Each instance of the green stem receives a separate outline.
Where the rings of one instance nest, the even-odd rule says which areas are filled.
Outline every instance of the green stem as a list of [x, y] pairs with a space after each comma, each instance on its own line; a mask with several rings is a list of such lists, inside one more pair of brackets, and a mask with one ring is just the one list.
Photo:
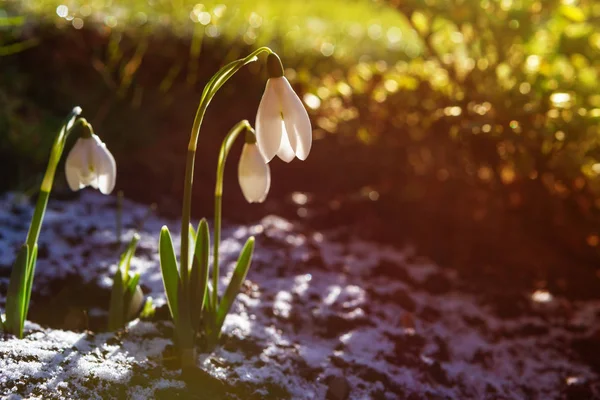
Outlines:
[[181, 368], [192, 367], [196, 367], [196, 353], [194, 348], [184, 348], [180, 353]]
[[180, 268], [180, 273], [183, 289], [186, 290], [189, 279], [189, 264], [188, 260], [189, 244], [189, 228], [191, 208], [193, 178], [195, 157], [196, 151], [188, 149], [186, 161], [185, 184], [184, 188], [183, 211], [181, 230]]
[[[186, 163], [186, 168], [184, 186], [184, 197], [182, 207], [181, 236], [180, 257], [181, 269], [185, 270], [189, 269], [189, 235], [187, 234], [191, 216], [191, 211], [193, 176], [193, 172], [198, 139], [205, 112], [212, 99], [221, 86], [243, 66], [253, 61], [256, 61], [258, 55], [264, 52], [271, 54], [274, 52], [268, 47], [260, 47], [244, 58], [230, 63], [220, 69], [209, 81], [205, 87], [196, 113], [188, 145], [188, 153]], [[187, 274], [182, 274], [182, 280], [185, 279], [184, 286], [186, 286], [188, 279]]]
[[50, 192], [51, 191], [57, 167], [63, 152], [66, 141], [75, 124], [79, 122], [74, 120], [82, 111], [80, 107], [75, 107], [68, 116], [67, 120], [59, 132], [54, 142], [51, 152], [47, 168], [42, 182], [32, 221], [29, 228], [26, 241], [30, 249], [37, 243]]
[[43, 219], [49, 198], [50, 192], [42, 190], [39, 193], [31, 224], [29, 230], [27, 237], [26, 242], [30, 249], [33, 249], [33, 246], [37, 243], [39, 236]]
[[12, 276], [9, 285], [9, 298], [16, 295], [14, 291], [11, 295], [11, 288], [17, 288], [18, 298], [7, 299], [7, 303], [11, 301], [20, 301], [20, 308], [8, 307], [6, 320], [18, 326], [9, 326], [18, 337], [22, 338], [24, 322], [28, 313], [31, 290], [37, 255], [37, 243], [57, 167], [64, 149], [66, 140], [75, 124], [75, 119], [81, 112], [81, 107], [75, 107], [69, 115], [54, 141], [36, 205], [26, 238], [25, 251], [25, 260], [20, 261], [18, 256], [12, 271], [20, 271], [20, 274]]
[[216, 177], [215, 194], [214, 232], [213, 263], [213, 300], [212, 304], [218, 309], [218, 290], [219, 268], [219, 249], [221, 234], [222, 204], [223, 184], [224, 170], [227, 157], [234, 142], [241, 132], [245, 130], [254, 131], [250, 124], [246, 119], [236, 124], [228, 133], [222, 143], [219, 154], [218, 164]]

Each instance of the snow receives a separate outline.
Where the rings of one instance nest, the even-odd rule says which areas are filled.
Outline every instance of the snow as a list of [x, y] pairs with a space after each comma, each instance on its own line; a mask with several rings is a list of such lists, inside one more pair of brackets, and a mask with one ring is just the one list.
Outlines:
[[[405, 398], [413, 394], [438, 398], [562, 398], [571, 385], [600, 381], [598, 372], [581, 360], [570, 347], [571, 341], [592, 336], [600, 309], [600, 302], [572, 302], [542, 291], [524, 294], [531, 302], [531, 308], [514, 318], [501, 318], [483, 297], [459, 290], [460, 280], [455, 273], [417, 256], [412, 248], [399, 249], [342, 235], [343, 231], [315, 232], [276, 216], [269, 216], [250, 226], [225, 225], [221, 247], [222, 273], [219, 287], [225, 288], [237, 256], [248, 236], [256, 235], [255, 257], [245, 284], [224, 324], [224, 343], [211, 354], [198, 354], [198, 364], [212, 376], [244, 390], [231, 398], [249, 398], [259, 393], [277, 398], [310, 399], [325, 398], [330, 377], [345, 377], [350, 385], [350, 399], [384, 398], [389, 399]], [[132, 321], [122, 333], [74, 332], [48, 328], [27, 322], [25, 339], [0, 338], [0, 398], [154, 398], [157, 390], [187, 390], [179, 370], [166, 367], [166, 352], [173, 347], [170, 321]], [[51, 288], [73, 274], [108, 291], [120, 255], [115, 245], [115, 198], [85, 190], [77, 200], [61, 201], [51, 198], [39, 244], [48, 250], [39, 260], [33, 287], [38, 299], [52, 295]], [[151, 215], [141, 232], [140, 247], [132, 262], [132, 271], [141, 273], [141, 285], [159, 308], [165, 301], [157, 251], [158, 233], [162, 224], [170, 227], [177, 254], [179, 245], [178, 222]], [[0, 296], [5, 293], [9, 271], [17, 249], [25, 237], [33, 207], [21, 196], [9, 193], [0, 199]], [[124, 243], [133, 233], [148, 208], [125, 200], [123, 206]], [[102, 315], [101, 304], [94, 305], [89, 315]], [[442, 289], [430, 289], [431, 281], [443, 282]]]

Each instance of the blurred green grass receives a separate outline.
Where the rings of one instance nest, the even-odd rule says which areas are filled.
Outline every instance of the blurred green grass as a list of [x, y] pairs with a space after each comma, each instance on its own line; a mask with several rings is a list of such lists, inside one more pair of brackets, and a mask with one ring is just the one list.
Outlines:
[[[38, 48], [5, 61], [0, 79], [0, 152], [13, 155], [19, 164], [42, 163], [44, 143], [39, 134], [56, 115], [53, 103], [76, 101], [93, 113], [110, 145], [126, 150], [148, 142], [153, 133], [164, 134], [165, 125], [180, 124], [174, 131], [185, 132], [200, 86], [219, 66], [257, 46], [269, 45], [285, 57], [286, 73], [308, 107], [314, 123], [315, 137], [362, 144], [362, 154], [376, 154], [379, 169], [400, 175], [408, 184], [394, 186], [397, 203], [410, 207], [428, 197], [430, 192], [459, 182], [466, 193], [475, 187], [502, 199], [506, 207], [534, 215], [547, 230], [562, 229], [560, 221], [576, 221], [577, 243], [600, 252], [600, 45], [600, 2], [589, 0], [475, 0], [233, 1], [141, 0], [122, 2], [105, 0], [83, 1], [32, 0], [3, 2], [6, 17], [23, 16], [22, 25], [1, 28], [4, 46], [39, 39]], [[222, 95], [236, 100], [235, 112], [230, 110], [227, 100], [212, 109], [226, 118], [252, 118], [265, 76], [246, 80], [241, 97], [225, 87]], [[487, 204], [463, 218], [486, 224]], [[239, 79], [261, 76], [260, 64], [249, 65]], [[421, 187], [425, 178], [431, 187]]]
[[269, 0], [255, 1], [233, 0], [228, 1], [164, 0], [132, 0], [119, 2], [110, 0], [81, 1], [73, 0], [27, 0], [19, 2], [9, 0], [6, 4], [33, 19], [48, 21], [59, 26], [74, 26], [77, 30], [92, 22], [100, 29], [135, 32], [167, 30], [169, 35], [174, 34], [183, 37], [195, 36], [199, 40], [218, 41], [224, 44], [244, 44], [250, 46], [274, 45], [284, 54], [295, 57], [311, 53], [349, 63], [368, 58], [392, 60], [401, 57], [414, 57], [420, 53], [421, 45], [416, 34], [411, 28], [404, 17], [386, 4], [369, 0]]

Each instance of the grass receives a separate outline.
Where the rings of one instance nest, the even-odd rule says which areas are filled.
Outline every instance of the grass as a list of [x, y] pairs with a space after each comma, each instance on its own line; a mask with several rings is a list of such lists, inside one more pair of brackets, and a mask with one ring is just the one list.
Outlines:
[[369, 0], [269, 0], [255, 1], [233, 0], [206, 0], [201, 3], [197, 0], [134, 0], [119, 2], [104, 0], [90, 1], [68, 0], [27, 0], [7, 4], [18, 5], [17, 11], [36, 19], [48, 20], [59, 25], [79, 28], [91, 22], [106, 30], [133, 30], [154, 32], [166, 28], [170, 34], [194, 37], [196, 42], [214, 39], [224, 39], [226, 43], [244, 43], [251, 46], [271, 45], [286, 55], [293, 57], [308, 53], [323, 57], [332, 57], [339, 61], [350, 63], [370, 58], [392, 60], [418, 55], [421, 49], [420, 42], [402, 15], [388, 6]]

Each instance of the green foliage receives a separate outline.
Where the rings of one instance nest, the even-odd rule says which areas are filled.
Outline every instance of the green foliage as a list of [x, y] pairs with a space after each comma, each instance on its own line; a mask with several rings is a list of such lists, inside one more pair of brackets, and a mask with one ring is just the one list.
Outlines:
[[200, 222], [198, 228], [195, 250], [193, 256], [192, 267], [190, 275], [190, 283], [191, 287], [190, 298], [192, 304], [197, 311], [192, 314], [192, 325], [197, 329], [200, 325], [200, 320], [201, 314], [204, 309], [207, 290], [209, 267], [210, 243], [210, 235], [207, 221], [203, 218]]
[[151, 319], [155, 314], [155, 309], [152, 296], [148, 296], [140, 314], [140, 318], [143, 319]]
[[396, 163], [405, 165], [417, 176], [429, 176], [442, 182], [457, 179], [491, 188], [511, 188], [511, 206], [522, 206], [527, 194], [518, 192], [521, 186], [542, 185], [550, 196], [567, 200], [586, 217], [600, 209], [600, 99], [598, 95], [600, 68], [600, 7], [593, 1], [582, 1], [566, 4], [560, 1], [496, 1], [492, 0], [472, 1], [413, 0], [400, 2], [390, 1], [418, 35], [425, 50], [423, 56], [409, 60], [361, 62], [348, 69], [335, 70], [323, 76], [305, 78], [310, 84], [308, 99], [313, 106], [318, 135], [327, 132], [353, 136], [367, 144], [376, 144], [394, 150]]
[[6, 299], [6, 319], [4, 323], [5, 331], [14, 334], [20, 338], [23, 336], [23, 326], [25, 319], [25, 302], [27, 295], [27, 282], [29, 259], [29, 252], [28, 245], [24, 244], [17, 255], [12, 271]]
[[[205, 335], [210, 347], [216, 345], [225, 318], [243, 283], [250, 266], [254, 244], [254, 237], [249, 238], [240, 255], [234, 273], [220, 304], [214, 305], [210, 302], [209, 275], [210, 232], [207, 221], [203, 218], [199, 224], [197, 232], [192, 228], [188, 229], [190, 236], [195, 239], [191, 270], [178, 272], [176, 258], [169, 230], [166, 226], [162, 228], [159, 243], [162, 276], [168, 304], [175, 327], [175, 338], [183, 354], [189, 355], [193, 348], [196, 335], [201, 332]], [[185, 273], [189, 274], [190, 280], [186, 284], [180, 276]], [[191, 359], [183, 362], [192, 363]]]
[[140, 279], [140, 273], [130, 274], [130, 264], [136, 250], [140, 237], [136, 232], [121, 257], [113, 279], [113, 286], [110, 299], [108, 327], [109, 331], [114, 331], [123, 328], [127, 322], [133, 318], [140, 309], [143, 296], [138, 284]]
[[239, 257], [232, 277], [218, 307], [216, 318], [215, 327], [217, 331], [220, 331], [225, 319], [225, 318], [231, 307], [244, 282], [250, 266], [254, 247], [255, 240], [254, 237], [250, 237], [247, 241], [242, 250]]
[[32, 37], [22, 40], [18, 39], [18, 38], [26, 22], [26, 18], [22, 15], [8, 16], [0, 5], [0, 32], [5, 33], [0, 36], [0, 57], [7, 56], [21, 52], [33, 47], [39, 44], [39, 39]]
[[123, 281], [123, 276], [120, 266], [117, 270], [113, 279], [113, 287], [111, 293], [109, 311], [108, 329], [111, 331], [122, 328], [124, 321], [123, 315], [124, 313], [124, 295], [125, 291]]
[[32, 288], [36, 265], [38, 252], [38, 246], [35, 242], [32, 252], [29, 256], [29, 264], [27, 268], [27, 274], [25, 291], [25, 300], [23, 312], [25, 319], [26, 317], [31, 296]]
[[177, 267], [177, 262], [171, 236], [167, 227], [163, 226], [160, 233], [159, 246], [160, 262], [164, 287], [167, 299], [168, 306], [172, 317], [174, 321], [178, 321], [178, 305], [179, 275]]
[[20, 339], [23, 335], [23, 327], [28, 314], [38, 251], [37, 243], [53, 181], [57, 165], [62, 155], [64, 144], [75, 123], [76, 118], [81, 112], [81, 108], [75, 107], [69, 115], [56, 136], [49, 159], [48, 164], [38, 197], [25, 243], [19, 252], [12, 270], [8, 290], [6, 304], [6, 320], [2, 323], [4, 332], [15, 334]]
[[[52, 24], [67, 27], [86, 27], [101, 18], [103, 29], [117, 33], [115, 46], [111, 52], [112, 62], [117, 63], [124, 55], [118, 45], [120, 33], [136, 31], [143, 35], [159, 31], [166, 26], [172, 34], [192, 39], [190, 54], [195, 61], [199, 60], [202, 43], [220, 41], [226, 47], [245, 45], [258, 47], [280, 42], [279, 51], [289, 57], [295, 57], [313, 53], [350, 62], [355, 59], [356, 54], [370, 54], [377, 57], [386, 57], [390, 52], [400, 52], [408, 49], [411, 54], [419, 50], [407, 25], [392, 9], [384, 4], [379, 5], [369, 0], [354, 0], [350, 2], [339, 0], [324, 0], [308, 2], [302, 0], [249, 2], [241, 0], [218, 1], [210, 0], [199, 2], [192, 0], [183, 0], [178, 2], [133, 0], [122, 3], [73, 1], [66, 3], [59, 0], [40, 0], [23, 4], [19, 13], [45, 19]], [[406, 42], [394, 41], [393, 45], [387, 47], [383, 39], [390, 29], [401, 29], [396, 35], [406, 38]]]

